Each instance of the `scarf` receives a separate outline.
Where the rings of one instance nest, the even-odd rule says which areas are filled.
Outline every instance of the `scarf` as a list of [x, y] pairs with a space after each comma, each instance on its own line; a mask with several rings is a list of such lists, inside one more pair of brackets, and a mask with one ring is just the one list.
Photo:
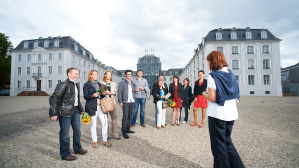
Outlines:
[[[92, 81], [91, 79], [91, 84], [96, 90], [97, 93], [99, 89], [99, 86], [97, 82], [98, 81]], [[98, 98], [100, 98], [100, 95], [98, 95]]]

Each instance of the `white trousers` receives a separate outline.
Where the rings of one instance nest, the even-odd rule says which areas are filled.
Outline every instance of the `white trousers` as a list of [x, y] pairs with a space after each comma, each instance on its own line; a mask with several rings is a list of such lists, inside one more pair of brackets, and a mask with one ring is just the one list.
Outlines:
[[92, 140], [93, 142], [97, 142], [97, 133], [96, 129], [97, 123], [97, 115], [100, 118], [102, 126], [102, 137], [104, 142], [106, 142], [108, 138], [108, 119], [107, 114], [103, 114], [101, 110], [101, 107], [99, 106], [97, 106], [97, 110], [94, 117], [93, 115], [91, 118], [91, 126], [90, 128]]
[[166, 113], [166, 109], [162, 109], [162, 102], [164, 101], [157, 101], [158, 116], [157, 123], [157, 127], [165, 126], [165, 122], [166, 118], [165, 119]]

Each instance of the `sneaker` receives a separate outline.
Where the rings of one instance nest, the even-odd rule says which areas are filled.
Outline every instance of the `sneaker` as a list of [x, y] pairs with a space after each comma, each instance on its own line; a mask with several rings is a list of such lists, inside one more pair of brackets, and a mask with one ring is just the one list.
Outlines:
[[183, 121], [182, 124], [185, 124], [187, 122]]

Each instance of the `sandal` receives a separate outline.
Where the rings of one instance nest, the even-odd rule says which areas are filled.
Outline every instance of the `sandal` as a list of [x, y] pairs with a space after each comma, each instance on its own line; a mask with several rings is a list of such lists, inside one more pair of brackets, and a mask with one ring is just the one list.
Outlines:
[[192, 127], [196, 125], [197, 123], [198, 122], [193, 122], [195, 123], [191, 124]]
[[205, 123], [201, 123], [199, 126], [199, 128], [202, 128], [204, 124]]

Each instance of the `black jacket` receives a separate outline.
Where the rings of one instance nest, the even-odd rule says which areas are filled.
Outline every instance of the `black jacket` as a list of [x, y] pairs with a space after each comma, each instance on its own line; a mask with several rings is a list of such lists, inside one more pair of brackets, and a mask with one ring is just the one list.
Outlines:
[[[154, 96], [154, 91], [158, 89], [159, 89], [158, 84], [158, 82], [154, 83], [153, 82], [152, 94], [154, 98]], [[164, 83], [164, 87], [163, 89], [165, 96], [168, 92], [168, 87], [166, 83]], [[153, 101], [153, 103], [157, 103], [155, 101], [155, 98]], [[157, 92], [158, 94], [160, 93], [158, 92]]]
[[[54, 92], [53, 93], [49, 98], [49, 103], [50, 107], [49, 112], [50, 117], [55, 116], [71, 117], [73, 115], [75, 99], [75, 85], [68, 77], [66, 80], [58, 84], [57, 85]], [[81, 105], [80, 100], [80, 87], [78, 83], [76, 83], [76, 85], [78, 92], [78, 103], [79, 113], [84, 112], [83, 106]]]
[[192, 95], [192, 89], [188, 84], [186, 88], [185, 89], [183, 85], [182, 100], [183, 100], [182, 105], [184, 107], [189, 107], [190, 109], [190, 104], [192, 103], [189, 103], [191, 99]]
[[[83, 87], [83, 89], [84, 99], [86, 100], [85, 109], [87, 113], [91, 116], [94, 116], [96, 111], [97, 111], [97, 97], [92, 97], [93, 94], [97, 92], [97, 90], [92, 86], [91, 82], [86, 82]], [[98, 82], [97, 82], [99, 86], [100, 88], [102, 84]]]
[[[154, 103], [157, 103], [158, 100], [162, 98], [159, 96], [160, 94], [160, 88], [159, 87], [155, 87], [155, 89], [153, 91]], [[163, 89], [164, 93], [164, 97], [167, 93], [165, 92], [165, 88]]]
[[[169, 91], [171, 94], [170, 99], [173, 99], [174, 97], [175, 91], [175, 87], [174, 83], [171, 83], [169, 87]], [[182, 98], [182, 95], [183, 87], [181, 83], [178, 83], [177, 90], [179, 99], [180, 98]]]
[[193, 94], [195, 98], [197, 95], [202, 95], [203, 92], [206, 91], [207, 87], [207, 80], [204, 79], [202, 84], [203, 85], [199, 86], [199, 80], [196, 81], [194, 87], [194, 93]]

